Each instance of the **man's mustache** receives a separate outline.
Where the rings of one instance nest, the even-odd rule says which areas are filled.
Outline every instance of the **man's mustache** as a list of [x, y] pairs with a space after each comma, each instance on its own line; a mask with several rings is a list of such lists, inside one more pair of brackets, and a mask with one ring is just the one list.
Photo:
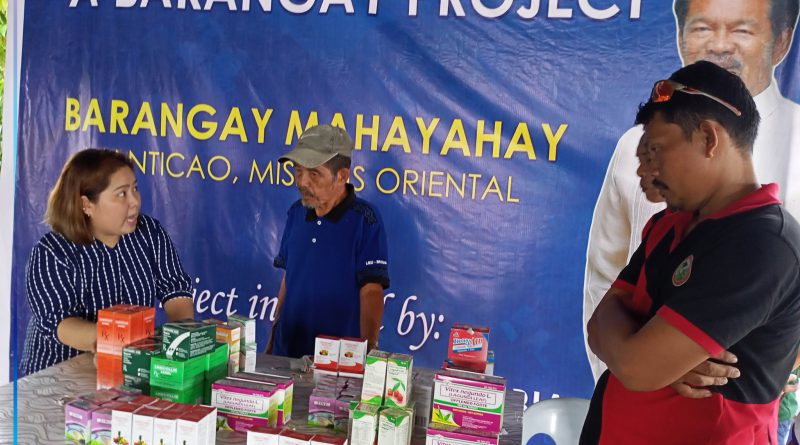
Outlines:
[[706, 60], [715, 64], [723, 68], [736, 74], [740, 73], [742, 69], [743, 65], [742, 61], [737, 58], [733, 56], [727, 55], [712, 55], [706, 58]]
[[298, 187], [299, 192], [304, 195], [308, 195], [310, 197], [314, 197], [315, 195], [309, 191], [309, 189], [301, 187]]

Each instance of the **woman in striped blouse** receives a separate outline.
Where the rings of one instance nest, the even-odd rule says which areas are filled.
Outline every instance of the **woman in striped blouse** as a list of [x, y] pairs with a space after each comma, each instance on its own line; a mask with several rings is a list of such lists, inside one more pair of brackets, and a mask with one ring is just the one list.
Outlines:
[[141, 202], [132, 162], [122, 154], [106, 149], [88, 149], [77, 153], [67, 162], [49, 198], [45, 219], [53, 230], [43, 236], [34, 247], [26, 270], [26, 298], [33, 314], [28, 326], [20, 372], [25, 376], [72, 357], [83, 351], [96, 351], [96, 323], [98, 310], [117, 304], [127, 304], [151, 306], [161, 301], [169, 320], [194, 318], [191, 281], [184, 270], [169, 236], [157, 220], [139, 213]]

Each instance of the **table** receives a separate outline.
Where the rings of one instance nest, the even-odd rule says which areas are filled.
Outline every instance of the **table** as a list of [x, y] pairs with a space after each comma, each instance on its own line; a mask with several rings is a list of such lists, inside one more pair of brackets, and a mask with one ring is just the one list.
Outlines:
[[[63, 401], [67, 398], [89, 392], [95, 388], [96, 376], [91, 354], [84, 354], [18, 380], [18, 443], [26, 445], [41, 444], [64, 444], [64, 417]], [[412, 400], [417, 402], [416, 426], [412, 438], [412, 444], [422, 444], [425, 440], [425, 430], [430, 411], [430, 396], [432, 392], [432, 379], [434, 370], [415, 366]], [[311, 373], [293, 372], [295, 381], [293, 419], [288, 426], [301, 432], [333, 434], [333, 430], [308, 426], [306, 422], [309, 395], [313, 387], [313, 379]], [[523, 396], [519, 392], [507, 391], [504, 418], [504, 432], [501, 436], [500, 445], [517, 445], [521, 444], [522, 428]], [[13, 444], [13, 383], [0, 387], [0, 444]], [[263, 371], [271, 369], [290, 370], [290, 359], [262, 354], [257, 357], [256, 371]], [[217, 434], [217, 445], [243, 445], [247, 442], [245, 434], [220, 430]]]

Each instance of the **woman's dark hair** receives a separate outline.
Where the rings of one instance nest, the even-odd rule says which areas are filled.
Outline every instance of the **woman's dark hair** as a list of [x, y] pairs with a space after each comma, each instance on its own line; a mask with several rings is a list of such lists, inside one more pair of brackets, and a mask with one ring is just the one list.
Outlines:
[[131, 160], [122, 154], [114, 150], [98, 148], [90, 148], [75, 153], [67, 162], [63, 168], [57, 182], [49, 196], [47, 209], [45, 215], [45, 222], [51, 226], [52, 230], [62, 235], [68, 240], [77, 244], [90, 244], [94, 240], [91, 230], [88, 216], [83, 212], [81, 196], [85, 196], [92, 202], [96, 202], [101, 192], [108, 187], [111, 176], [120, 169], [127, 167], [134, 171], [134, 166]]

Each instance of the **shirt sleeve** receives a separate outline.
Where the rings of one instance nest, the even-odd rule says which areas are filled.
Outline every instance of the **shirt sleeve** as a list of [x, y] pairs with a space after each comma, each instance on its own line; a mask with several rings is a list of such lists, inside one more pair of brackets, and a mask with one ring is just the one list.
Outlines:
[[627, 265], [623, 269], [612, 285], [613, 286], [632, 293], [635, 289], [645, 261], [645, 241], [643, 241], [634, 253]]
[[700, 345], [712, 356], [734, 345], [751, 332], [767, 322], [773, 314], [774, 308], [781, 307], [782, 301], [797, 284], [800, 265], [797, 258], [784, 240], [772, 233], [745, 235], [727, 239], [706, 251], [693, 254], [683, 259], [676, 267], [677, 272], [670, 270], [675, 291], [667, 303], [658, 310], [658, 315]]
[[622, 270], [612, 285], [613, 286], [630, 292], [634, 292], [643, 270], [646, 258], [646, 248], [650, 232], [657, 222], [664, 216], [666, 211], [662, 211], [652, 216], [646, 224], [642, 232], [640, 244], [634, 252], [627, 264]]
[[388, 251], [386, 235], [381, 217], [375, 209], [369, 208], [366, 213], [364, 225], [361, 238], [357, 247], [356, 258], [356, 270], [359, 287], [363, 286], [368, 283], [376, 283], [381, 285], [385, 289], [389, 287], [390, 283], [388, 271]]
[[192, 286], [190, 277], [184, 270], [177, 252], [173, 243], [161, 224], [154, 220], [155, 224], [154, 233], [154, 245], [156, 265], [156, 278], [157, 299], [163, 304], [174, 298], [192, 296]]
[[75, 268], [66, 259], [57, 256], [52, 246], [45, 246], [41, 242], [33, 248], [26, 270], [26, 297], [32, 312], [32, 319], [41, 333], [48, 338], [60, 342], [57, 335], [57, 327], [66, 318], [83, 316], [81, 308], [83, 304], [78, 295], [76, 288], [77, 278]]

